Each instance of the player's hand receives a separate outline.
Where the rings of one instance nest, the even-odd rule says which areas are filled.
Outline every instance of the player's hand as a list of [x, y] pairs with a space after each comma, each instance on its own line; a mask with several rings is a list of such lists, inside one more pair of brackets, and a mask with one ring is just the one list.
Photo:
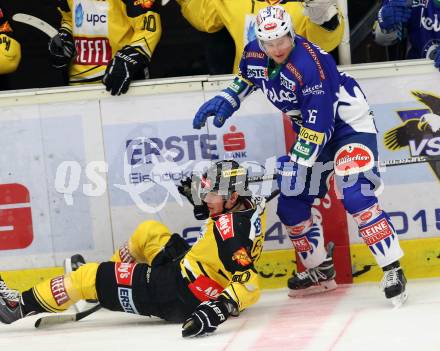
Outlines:
[[61, 28], [58, 33], [58, 34], [51, 38], [48, 45], [49, 52], [51, 56], [52, 66], [56, 68], [63, 68], [70, 64], [71, 60], [76, 56], [76, 52], [74, 40], [72, 35], [67, 29]]
[[182, 327], [182, 337], [192, 337], [206, 335], [214, 332], [220, 324], [224, 322], [229, 316], [229, 312], [226, 303], [222, 300], [216, 300], [212, 301], [206, 301], [200, 304], [187, 320], [184, 323]]
[[311, 21], [319, 25], [321, 25], [333, 18], [338, 12], [336, 4], [337, 0], [304, 0], [304, 15], [310, 18]]
[[220, 94], [209, 100], [202, 105], [197, 112], [193, 120], [193, 128], [198, 129], [202, 128], [205, 124], [208, 117], [211, 116], [215, 116], [213, 122], [215, 126], [219, 128], [222, 127], [226, 120], [238, 109], [240, 105], [240, 101], [238, 97], [231, 89], [227, 88]]
[[147, 56], [134, 47], [127, 45], [117, 52], [107, 67], [103, 79], [103, 83], [106, 87], [107, 91], [111, 92], [111, 95], [120, 95], [126, 93], [132, 80], [136, 77], [144, 79], [148, 77], [148, 66], [149, 60]]
[[407, 23], [411, 15], [411, 7], [407, 5], [407, 0], [390, 0], [379, 10], [378, 17], [378, 22], [381, 29], [387, 31], [391, 31], [396, 29], [399, 25]]
[[205, 202], [202, 201], [199, 194], [200, 190], [200, 180], [197, 176], [193, 175], [191, 178], [187, 177], [181, 181], [177, 188], [178, 188], [179, 193], [187, 198], [189, 202], [193, 205], [193, 211], [194, 217], [198, 220], [206, 220], [209, 216], [209, 210]]

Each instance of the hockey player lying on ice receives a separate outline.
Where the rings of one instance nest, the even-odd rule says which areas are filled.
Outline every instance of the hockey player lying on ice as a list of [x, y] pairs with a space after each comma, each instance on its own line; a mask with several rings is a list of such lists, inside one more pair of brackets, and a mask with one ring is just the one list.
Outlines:
[[[234, 161], [219, 161], [210, 167], [201, 180], [200, 196], [204, 201], [195, 204], [195, 216], [206, 219], [203, 234], [191, 248], [178, 234], [172, 234], [164, 224], [154, 221], [143, 222], [136, 229], [126, 245], [116, 251], [110, 262], [84, 264], [75, 271], [40, 283], [21, 294], [8, 288], [0, 278], [0, 322], [11, 323], [26, 316], [43, 312], [62, 312], [81, 299], [97, 299], [102, 306], [111, 310], [159, 317], [172, 322], [183, 322], [182, 337], [191, 337], [211, 333], [231, 315], [237, 316], [244, 309], [254, 304], [259, 299], [260, 289], [254, 263], [260, 256], [263, 247], [265, 227], [264, 198], [253, 197], [247, 189], [247, 170]], [[191, 189], [191, 182], [187, 180], [179, 190], [194, 204]]]

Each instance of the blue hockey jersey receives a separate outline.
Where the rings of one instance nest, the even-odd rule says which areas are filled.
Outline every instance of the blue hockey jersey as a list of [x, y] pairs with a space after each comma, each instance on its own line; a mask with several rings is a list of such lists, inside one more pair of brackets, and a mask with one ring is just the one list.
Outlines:
[[[412, 0], [412, 5], [411, 16], [409, 20], [403, 28], [403, 33], [398, 33], [402, 29], [397, 28], [393, 31], [386, 33], [376, 23], [375, 36], [375, 41], [382, 45], [393, 45], [400, 39], [407, 39], [409, 44], [407, 55], [407, 59], [425, 58], [434, 59], [434, 53], [440, 43], [440, 1], [432, 0]], [[384, 5], [391, 0], [383, 0]]]
[[327, 53], [297, 34], [294, 40], [294, 47], [289, 56], [287, 62], [281, 65], [275, 65], [260, 47], [256, 40], [251, 42], [245, 47], [239, 67], [240, 71], [230, 88], [242, 99], [252, 91], [259, 88], [263, 91], [269, 101], [292, 119], [294, 128], [298, 135], [297, 141], [292, 148], [291, 153], [292, 160], [306, 166], [311, 166], [334, 135], [341, 137], [357, 132], [376, 133], [374, 122], [364, 95], [356, 81], [345, 73], [339, 72], [333, 58]]

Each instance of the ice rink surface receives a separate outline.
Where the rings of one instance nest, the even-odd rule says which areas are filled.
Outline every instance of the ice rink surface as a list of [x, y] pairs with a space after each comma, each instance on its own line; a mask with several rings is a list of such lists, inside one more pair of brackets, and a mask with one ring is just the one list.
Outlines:
[[261, 299], [258, 303], [242, 313], [239, 318], [230, 318], [218, 328], [216, 333], [207, 337], [188, 339], [181, 338], [181, 324], [169, 324], [159, 319], [105, 311], [99, 311], [83, 320], [55, 326], [44, 329], [34, 329], [34, 322], [38, 316], [29, 317], [10, 325], [0, 325], [0, 350], [17, 351], [52, 351], [143, 350], [147, 351], [190, 350], [216, 351], [225, 350], [307, 350], [325, 351], [336, 350], [363, 351], [440, 350], [440, 278], [427, 280], [410, 280], [407, 286], [409, 297], [405, 305], [399, 309], [394, 309], [384, 297], [377, 284], [362, 284], [343, 286], [327, 294], [298, 299], [289, 298], [286, 290], [264, 291]]

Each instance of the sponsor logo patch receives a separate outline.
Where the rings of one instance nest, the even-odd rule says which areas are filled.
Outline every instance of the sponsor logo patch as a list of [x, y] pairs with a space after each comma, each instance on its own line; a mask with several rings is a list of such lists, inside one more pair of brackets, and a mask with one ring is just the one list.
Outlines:
[[293, 154], [294, 154], [299, 157], [306, 159], [310, 158], [313, 152], [311, 145], [309, 145], [300, 141], [297, 141], [294, 146], [293, 149]]
[[67, 293], [64, 282], [64, 276], [59, 276], [55, 278], [53, 278], [50, 282], [50, 287], [52, 295], [57, 305], [60, 306], [65, 303], [69, 301], [70, 299], [69, 295]]
[[312, 248], [306, 237], [304, 236], [305, 237], [297, 238], [290, 237], [290, 239], [294, 247], [296, 252], [300, 253], [301, 252], [306, 252], [311, 250]]
[[79, 65], [107, 65], [110, 61], [112, 57], [112, 50], [108, 38], [97, 38], [75, 37], [75, 44], [77, 53], [79, 53], [75, 58], [75, 63]]
[[285, 87], [290, 90], [295, 91], [296, 89], [296, 83], [288, 78], [281, 72], [280, 73], [280, 81], [281, 85]]
[[269, 31], [274, 30], [277, 26], [277, 24], [275, 23], [268, 23], [264, 25], [264, 29]]
[[116, 264], [115, 262], [115, 271], [116, 281], [118, 285], [122, 285], [131, 286], [132, 284], [133, 272], [136, 265], [136, 263], [121, 262], [117, 262]]
[[268, 72], [267, 67], [261, 66], [260, 66], [251, 65], [247, 66], [247, 76], [250, 78], [262, 78], [267, 79], [268, 77]]
[[365, 243], [370, 246], [377, 243], [387, 237], [393, 234], [392, 228], [389, 225], [389, 224], [385, 218], [384, 218], [379, 221], [369, 226], [363, 228], [359, 231]]
[[239, 176], [244, 175], [246, 174], [246, 170], [243, 168], [238, 168], [236, 169], [226, 170], [222, 171], [222, 176], [226, 178], [229, 177]]
[[216, 299], [220, 295], [224, 288], [217, 283], [217, 282], [210, 278], [202, 275], [199, 275], [196, 280], [188, 285], [188, 287], [195, 296], [199, 301], [206, 301]]
[[315, 144], [320, 145], [323, 143], [324, 139], [324, 133], [314, 131], [310, 129], [303, 127], [301, 127], [299, 135], [301, 138]]
[[135, 306], [132, 295], [132, 288], [118, 287], [118, 295], [119, 301], [121, 306], [125, 312], [135, 314], [139, 314]]
[[215, 223], [216, 226], [222, 239], [225, 240], [234, 237], [233, 220], [232, 213], [228, 214], [227, 214], [220, 216], [220, 217]]
[[372, 152], [369, 148], [364, 145], [356, 143], [345, 145], [345, 146], [336, 152], [335, 159], [335, 172], [338, 176], [342, 176], [354, 174], [366, 171], [372, 169], [374, 165], [374, 157]]

